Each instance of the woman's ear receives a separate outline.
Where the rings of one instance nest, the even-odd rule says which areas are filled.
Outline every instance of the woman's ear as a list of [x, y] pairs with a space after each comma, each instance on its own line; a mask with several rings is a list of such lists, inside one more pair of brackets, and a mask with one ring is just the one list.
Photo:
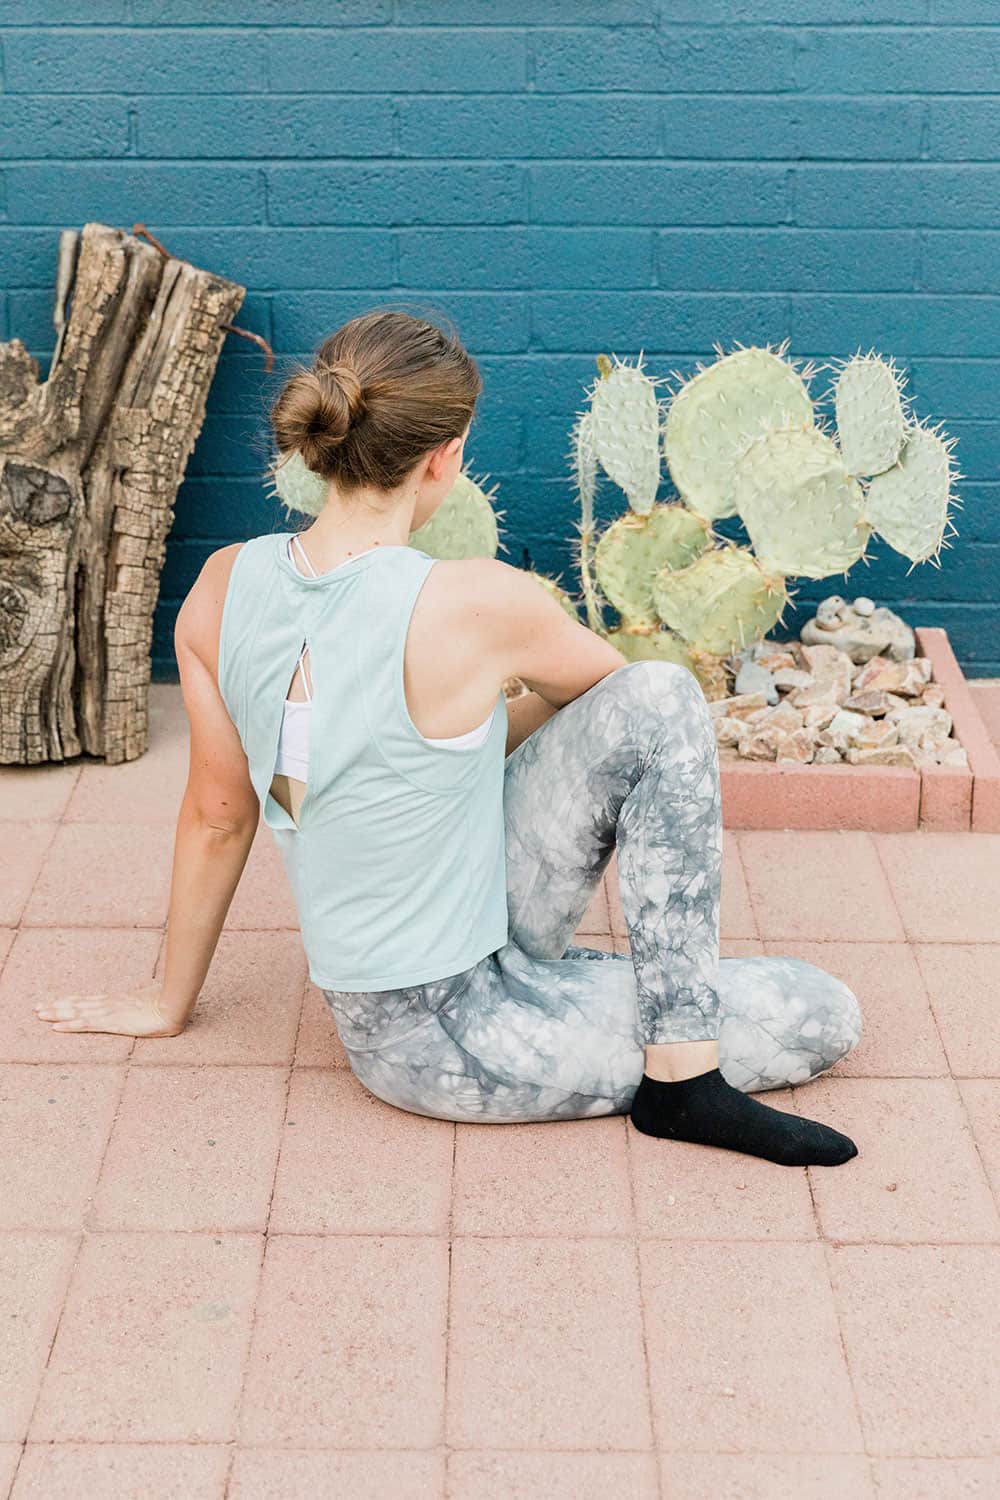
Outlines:
[[434, 479], [440, 479], [449, 462], [461, 451], [465, 437], [459, 436], [445, 442], [432, 452], [428, 461], [428, 469], [430, 476]]

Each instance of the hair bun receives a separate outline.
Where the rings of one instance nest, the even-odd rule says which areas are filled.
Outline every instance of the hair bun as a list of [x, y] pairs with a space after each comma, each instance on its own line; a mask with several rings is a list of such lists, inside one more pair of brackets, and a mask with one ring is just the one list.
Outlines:
[[365, 402], [361, 381], [355, 369], [347, 363], [337, 362], [318, 366], [317, 371], [319, 378], [331, 392], [339, 395], [346, 404], [347, 410], [348, 425], [358, 421], [365, 411]]
[[353, 367], [343, 363], [333, 363], [300, 372], [289, 383], [280, 417], [275, 423], [276, 436], [281, 450], [299, 449], [307, 468], [321, 474], [329, 473], [335, 461], [335, 456], [352, 426], [364, 412], [365, 406], [361, 382]]
[[391, 495], [429, 452], [467, 432], [483, 382], [475, 363], [456, 338], [431, 322], [392, 307], [377, 307], [349, 321], [324, 338], [307, 364], [298, 363], [269, 408], [273, 433], [279, 455], [297, 454], [304, 467], [336, 487], [341, 497], [359, 491]]

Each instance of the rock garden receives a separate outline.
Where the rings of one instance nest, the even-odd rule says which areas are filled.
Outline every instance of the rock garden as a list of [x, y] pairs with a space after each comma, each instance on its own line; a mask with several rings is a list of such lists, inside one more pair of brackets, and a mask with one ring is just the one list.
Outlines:
[[709, 700], [721, 758], [822, 764], [881, 765], [918, 767], [940, 764], [968, 767], [968, 754], [954, 734], [953, 716], [945, 707], [945, 687], [933, 680], [931, 659], [917, 654], [914, 632], [897, 616], [862, 596], [849, 603], [836, 595], [826, 600], [795, 642], [762, 641], [724, 664], [726, 695]]

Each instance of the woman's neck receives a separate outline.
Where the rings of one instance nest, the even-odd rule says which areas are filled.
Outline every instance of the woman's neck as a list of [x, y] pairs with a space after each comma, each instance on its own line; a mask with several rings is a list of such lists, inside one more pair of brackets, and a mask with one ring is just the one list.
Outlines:
[[408, 545], [415, 497], [408, 504], [405, 500], [377, 505], [362, 495], [345, 500], [335, 497], [330, 498], [311, 526], [298, 534], [305, 545], [314, 568], [319, 572], [327, 571], [359, 554], [379, 547]]

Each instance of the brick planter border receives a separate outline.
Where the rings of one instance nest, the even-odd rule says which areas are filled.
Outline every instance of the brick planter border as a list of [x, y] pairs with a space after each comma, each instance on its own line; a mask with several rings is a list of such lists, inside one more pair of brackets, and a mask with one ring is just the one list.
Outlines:
[[945, 706], [953, 718], [956, 737], [967, 751], [970, 768], [935, 766], [921, 770], [899, 767], [725, 761], [721, 767], [724, 824], [731, 829], [858, 829], [879, 832], [911, 831], [921, 827], [930, 831], [1000, 831], [1000, 761], [943, 628], [917, 628], [917, 653], [932, 659], [932, 679], [944, 688]]

